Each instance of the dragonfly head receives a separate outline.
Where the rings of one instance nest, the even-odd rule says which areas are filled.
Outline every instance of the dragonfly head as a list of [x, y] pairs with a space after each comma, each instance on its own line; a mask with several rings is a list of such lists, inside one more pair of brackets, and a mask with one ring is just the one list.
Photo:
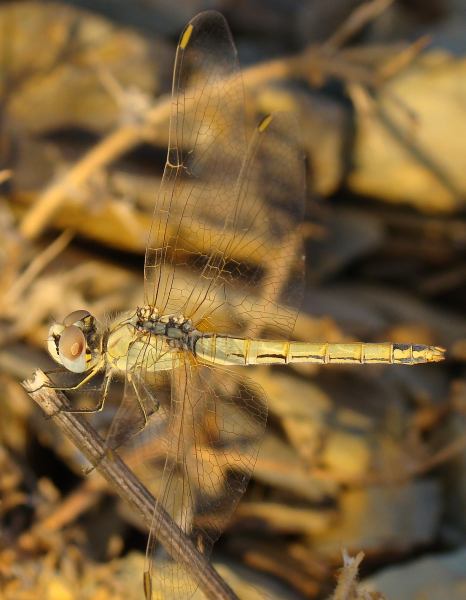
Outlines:
[[71, 313], [60, 323], [55, 323], [50, 327], [48, 341], [48, 350], [53, 359], [70, 371], [77, 373], [82, 373], [91, 369], [101, 360], [102, 352], [102, 335], [97, 320], [88, 311], [78, 310]]

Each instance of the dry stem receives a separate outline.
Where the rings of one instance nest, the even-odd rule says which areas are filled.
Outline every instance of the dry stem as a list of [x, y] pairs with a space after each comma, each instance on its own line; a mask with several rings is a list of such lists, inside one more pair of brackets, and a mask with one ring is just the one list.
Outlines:
[[39, 387], [48, 381], [44, 373], [38, 369], [33, 379], [24, 382], [24, 386], [31, 397], [40, 407], [47, 416], [51, 417], [63, 432], [97, 469], [100, 473], [122, 498], [127, 501], [132, 508], [140, 513], [146, 525], [150, 528], [154, 517], [160, 525], [158, 539], [173, 559], [182, 564], [208, 599], [237, 600], [237, 596], [218, 574], [208, 561], [195, 547], [191, 541], [171, 518], [164, 508], [157, 504], [155, 499], [123, 461], [114, 453], [110, 453], [99, 435], [82, 415], [62, 411], [69, 404], [63, 393], [46, 387]]
[[0, 302], [6, 307], [16, 305], [24, 292], [45, 268], [51, 262], [64, 250], [73, 238], [73, 231], [66, 229], [49, 245], [39, 254], [34, 258], [22, 274], [16, 280]]
[[373, 0], [356, 7], [349, 16], [328, 40], [324, 43], [323, 48], [326, 50], [336, 50], [341, 47], [370, 22], [376, 18], [391, 6], [395, 0]]

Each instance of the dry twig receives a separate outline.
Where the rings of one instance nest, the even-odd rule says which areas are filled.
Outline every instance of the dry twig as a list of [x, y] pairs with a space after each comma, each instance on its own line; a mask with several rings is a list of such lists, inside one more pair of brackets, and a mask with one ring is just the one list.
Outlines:
[[16, 279], [14, 283], [5, 295], [2, 301], [5, 306], [16, 304], [24, 292], [45, 268], [51, 262], [64, 250], [73, 238], [73, 232], [68, 229], [64, 231], [49, 245], [37, 256], [33, 259], [24, 272]]
[[393, 4], [394, 0], [374, 0], [364, 3], [356, 8], [350, 15], [325, 43], [322, 48], [327, 51], [335, 51], [340, 48], [364, 27], [370, 22], [376, 18], [386, 10]]
[[82, 415], [63, 411], [68, 405], [66, 397], [61, 392], [42, 386], [47, 380], [46, 375], [38, 369], [33, 379], [24, 382], [25, 389], [47, 416], [52, 418], [57, 425], [63, 432], [80, 450], [112, 487], [135, 511], [139, 512], [147, 526], [151, 527], [154, 516], [160, 524], [158, 539], [173, 559], [181, 563], [209, 599], [237, 600], [237, 596], [218, 574], [204, 556], [200, 553], [163, 508], [157, 504], [154, 498], [122, 460], [105, 446], [104, 442]]

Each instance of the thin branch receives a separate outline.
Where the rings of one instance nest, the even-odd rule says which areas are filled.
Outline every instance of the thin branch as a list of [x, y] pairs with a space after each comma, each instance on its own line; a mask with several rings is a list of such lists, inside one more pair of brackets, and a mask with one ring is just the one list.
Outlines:
[[362, 600], [363, 596], [358, 593], [358, 578], [359, 568], [364, 556], [364, 552], [359, 552], [355, 557], [351, 557], [345, 549], [343, 549], [343, 567], [340, 572], [336, 588], [331, 600]]
[[95, 506], [102, 496], [102, 492], [108, 489], [105, 481], [98, 477], [92, 477], [86, 479], [54, 508], [51, 513], [46, 515], [32, 526], [29, 530], [22, 534], [19, 540], [19, 546], [22, 548], [29, 548], [33, 547], [37, 538], [48, 536], [52, 531], [58, 531], [62, 529], [71, 522], [75, 521], [86, 511]]
[[183, 566], [208, 599], [238, 600], [236, 595], [163, 508], [115, 452], [110, 452], [104, 442], [84, 417], [76, 413], [64, 412], [64, 408], [68, 407], [68, 401], [64, 393], [45, 387], [41, 387], [48, 379], [42, 371], [37, 370], [32, 379], [23, 383], [26, 390], [47, 416], [51, 417], [62, 431], [85, 456], [120, 496], [136, 511], [140, 514], [145, 524], [150, 528], [154, 518], [160, 525], [158, 535], [158, 539], [172, 558]]
[[4, 305], [13, 305], [17, 303], [19, 298], [37, 277], [46, 267], [52, 261], [67, 247], [74, 235], [71, 230], [66, 229], [49, 245], [37, 256], [31, 262], [25, 270], [15, 281], [4, 297], [2, 301]]
[[373, 0], [364, 3], [354, 9], [349, 16], [322, 46], [322, 50], [329, 51], [336, 51], [340, 48], [370, 22], [372, 21], [385, 11], [393, 4], [394, 0]]
[[411, 65], [418, 57], [421, 52], [426, 49], [431, 42], [431, 36], [425, 35], [419, 38], [412, 43], [408, 45], [401, 51], [397, 53], [378, 69], [378, 76], [381, 81], [385, 81], [394, 77], [399, 73]]
[[[145, 126], [129, 124], [125, 125], [111, 133], [95, 146], [62, 177], [50, 184], [40, 196], [21, 222], [20, 232], [26, 239], [34, 239], [40, 234], [73, 190], [79, 189], [95, 172], [112, 162], [131, 148], [137, 145], [144, 137]], [[154, 111], [160, 120], [162, 115], [165, 111], [167, 117], [170, 105], [169, 101], [158, 104], [158, 110]], [[149, 120], [153, 113], [149, 113]]]

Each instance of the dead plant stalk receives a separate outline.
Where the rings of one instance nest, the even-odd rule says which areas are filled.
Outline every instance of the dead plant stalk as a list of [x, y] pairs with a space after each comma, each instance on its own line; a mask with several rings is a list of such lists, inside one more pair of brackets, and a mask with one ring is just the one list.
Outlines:
[[120, 496], [136, 511], [141, 515], [149, 529], [155, 518], [160, 525], [158, 539], [173, 559], [184, 566], [208, 599], [238, 600], [236, 595], [223, 580], [208, 561], [196, 548], [191, 541], [171, 518], [162, 506], [158, 505], [153, 496], [115, 452], [110, 452], [104, 442], [83, 415], [64, 411], [68, 404], [66, 397], [63, 393], [43, 386], [48, 377], [40, 369], [34, 373], [33, 379], [24, 382], [25, 389], [47, 416], [51, 418], [62, 431], [85, 456]]

